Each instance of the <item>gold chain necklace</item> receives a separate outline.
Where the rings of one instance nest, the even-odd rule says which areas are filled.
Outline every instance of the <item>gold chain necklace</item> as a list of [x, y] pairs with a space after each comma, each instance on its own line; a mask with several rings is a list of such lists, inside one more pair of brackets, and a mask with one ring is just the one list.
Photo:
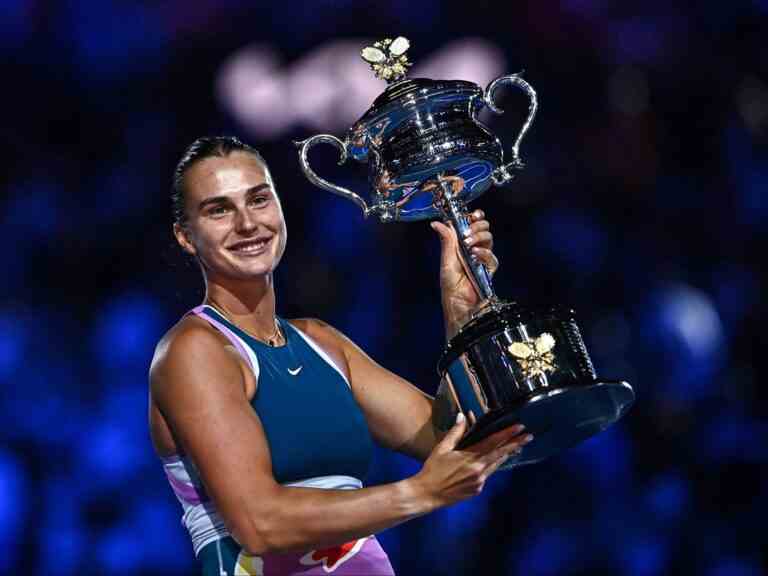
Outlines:
[[272, 347], [276, 346], [281, 335], [280, 327], [276, 317], [273, 318], [275, 327], [275, 330], [271, 336], [267, 338], [255, 335], [243, 327], [238, 325], [222, 308], [220, 305], [216, 304], [214, 300], [209, 297], [208, 299], [208, 304], [212, 307], [231, 323], [253, 338]]

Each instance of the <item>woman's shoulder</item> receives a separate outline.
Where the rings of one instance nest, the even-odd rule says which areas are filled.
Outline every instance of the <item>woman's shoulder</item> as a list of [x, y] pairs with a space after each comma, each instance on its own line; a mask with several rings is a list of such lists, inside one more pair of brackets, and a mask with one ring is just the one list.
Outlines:
[[206, 321], [194, 315], [188, 314], [181, 319], [165, 333], [156, 346], [150, 368], [150, 375], [168, 371], [190, 363], [198, 362], [203, 358], [208, 362], [219, 362], [227, 364], [231, 362], [231, 357], [226, 352], [225, 347], [228, 343], [221, 333], [216, 330]]

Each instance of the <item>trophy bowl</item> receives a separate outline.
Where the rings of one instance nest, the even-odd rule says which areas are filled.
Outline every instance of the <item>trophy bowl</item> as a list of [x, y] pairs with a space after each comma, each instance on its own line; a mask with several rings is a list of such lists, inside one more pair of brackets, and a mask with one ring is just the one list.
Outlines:
[[[535, 89], [517, 74], [497, 78], [484, 89], [464, 80], [406, 79], [408, 41], [402, 37], [365, 47], [361, 54], [380, 78], [389, 81], [388, 87], [348, 131], [344, 141], [330, 134], [319, 134], [297, 143], [302, 170], [313, 184], [357, 203], [366, 217], [372, 214], [384, 222], [440, 218], [462, 238], [470, 232], [467, 205], [491, 187], [508, 185], [523, 164], [519, 157], [519, 145], [534, 119], [538, 105]], [[438, 363], [440, 382], [432, 416], [438, 428], [449, 429], [458, 410], [466, 415], [471, 426], [459, 446], [466, 447], [503, 428], [522, 422], [535, 438], [519, 455], [508, 460], [504, 468], [541, 461], [605, 429], [624, 415], [634, 400], [633, 388], [625, 382], [598, 379], [583, 342], [573, 311], [562, 307], [539, 309], [502, 301], [495, 295], [488, 270], [467, 250], [465, 243], [459, 242], [460, 260], [483, 303], [473, 318], [449, 342]], [[508, 85], [524, 91], [529, 99], [528, 115], [513, 144], [506, 162], [501, 141], [476, 118], [483, 107], [502, 114], [494, 100], [498, 86]], [[350, 158], [368, 165], [369, 200], [319, 177], [309, 166], [308, 151], [320, 142], [333, 145], [340, 150], [340, 165]]]

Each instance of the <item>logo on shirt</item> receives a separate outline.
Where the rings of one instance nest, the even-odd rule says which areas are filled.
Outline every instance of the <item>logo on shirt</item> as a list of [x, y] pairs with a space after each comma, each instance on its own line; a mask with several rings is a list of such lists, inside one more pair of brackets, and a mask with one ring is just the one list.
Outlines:
[[311, 551], [300, 559], [301, 564], [307, 566], [321, 564], [326, 573], [332, 573], [340, 566], [347, 561], [357, 555], [367, 539], [366, 537], [358, 540], [345, 543], [339, 546]]
[[301, 371], [303, 367], [304, 366], [299, 366], [298, 368], [294, 369], [292, 369], [288, 368], [288, 372], [293, 376], [297, 376]]

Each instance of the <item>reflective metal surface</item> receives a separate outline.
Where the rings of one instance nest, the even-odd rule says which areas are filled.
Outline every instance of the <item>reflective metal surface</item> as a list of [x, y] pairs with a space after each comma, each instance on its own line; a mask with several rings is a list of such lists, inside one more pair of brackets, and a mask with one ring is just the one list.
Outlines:
[[[354, 124], [344, 141], [330, 135], [318, 135], [298, 143], [300, 150], [300, 163], [307, 177], [318, 186], [352, 200], [362, 208], [365, 215], [376, 214], [383, 221], [401, 220], [409, 221], [433, 218], [440, 215], [428, 183], [439, 177], [460, 177], [465, 183], [457, 199], [465, 205], [487, 190], [492, 183], [503, 185], [512, 179], [512, 171], [523, 166], [518, 156], [519, 144], [533, 121], [537, 107], [536, 94], [532, 87], [516, 75], [499, 78], [490, 83], [487, 92], [471, 82], [421, 79], [407, 79], [390, 85], [358, 122]], [[502, 113], [493, 100], [497, 87], [507, 84], [523, 89], [530, 99], [528, 117], [512, 148], [512, 161], [505, 164], [502, 143], [490, 130], [477, 120], [477, 113], [485, 106], [497, 113]], [[309, 149], [319, 143], [329, 143], [340, 149], [342, 164], [349, 156], [368, 165], [370, 198], [367, 202], [358, 194], [324, 180], [311, 169], [308, 158]]]
[[[469, 445], [503, 428], [518, 422], [523, 422], [536, 439], [525, 447], [521, 455], [507, 461], [506, 467], [537, 462], [567, 448], [604, 429], [621, 417], [635, 399], [632, 389], [625, 382], [607, 382], [598, 380], [571, 310], [560, 308], [541, 310], [528, 309], [516, 304], [502, 304], [472, 321], [451, 341], [440, 360], [438, 370], [442, 379], [438, 396], [454, 415], [459, 409], [468, 416], [472, 428], [460, 445]], [[442, 419], [451, 422], [450, 415]]]

